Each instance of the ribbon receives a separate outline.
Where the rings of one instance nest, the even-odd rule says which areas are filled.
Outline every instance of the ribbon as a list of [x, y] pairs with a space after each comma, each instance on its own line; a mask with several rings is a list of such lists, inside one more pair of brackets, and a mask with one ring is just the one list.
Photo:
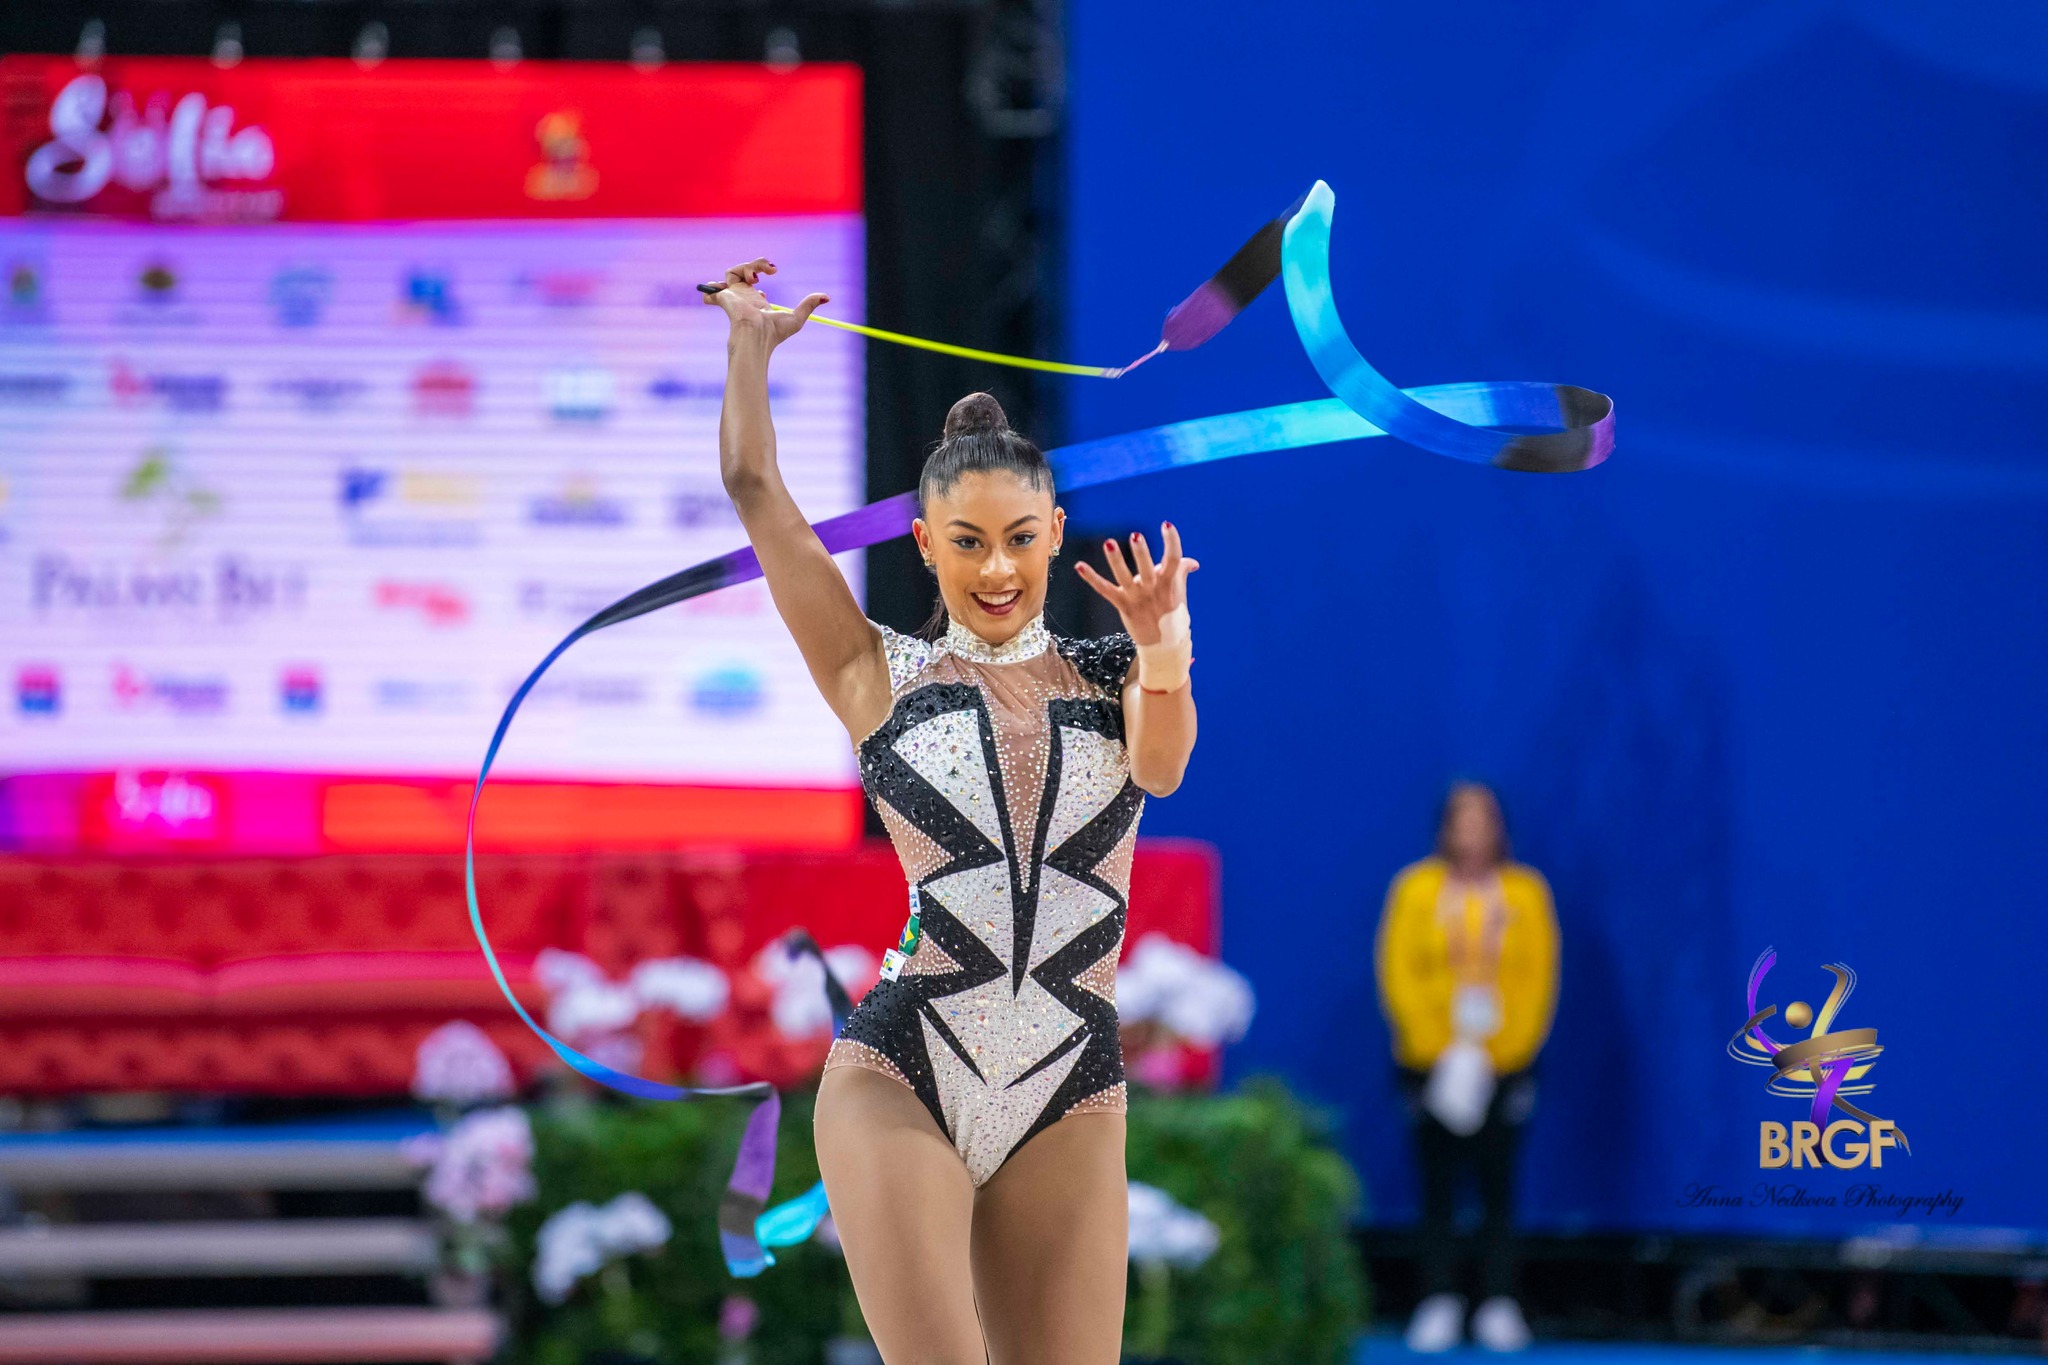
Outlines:
[[[731, 1275], [750, 1279], [777, 1262], [770, 1248], [798, 1244], [810, 1238], [830, 1209], [822, 1180], [798, 1197], [770, 1209], [764, 1205], [773, 1178], [780, 1100], [771, 1090], [770, 1098], [756, 1107], [743, 1134], [738, 1161], [720, 1210], [721, 1248]], [[789, 950], [814, 957], [822, 969], [835, 1040], [842, 1032], [852, 1009], [850, 996], [808, 931], [796, 928], [783, 939]]]
[[[916, 337], [832, 318], [813, 312], [808, 321], [886, 342], [967, 359], [1052, 373], [1084, 377], [1117, 378], [1144, 361], [1145, 356], [1125, 367], [1101, 367], [1042, 360], [998, 353]], [[769, 305], [769, 311], [786, 313], [795, 311], [779, 305]], [[712, 286], [699, 286], [706, 292], [717, 292]]]
[[[919, 338], [835, 319], [813, 312], [810, 321], [876, 339], [953, 356], [1013, 367], [1084, 377], [1119, 378], [1167, 350], [1191, 350], [1212, 337], [1269, 286], [1279, 269], [1283, 231], [1307, 199], [1306, 194], [1282, 215], [1263, 227], [1213, 276], [1167, 314], [1158, 346], [1123, 367], [1097, 367], [1008, 355]], [[698, 288], [708, 294], [719, 292], [725, 285], [706, 283]], [[770, 312], [794, 312], [785, 307], [770, 304]]]
[[[1459, 383], [1399, 389], [1368, 365], [1345, 333], [1330, 288], [1328, 250], [1335, 195], [1320, 181], [1289, 211], [1260, 228], [1218, 272], [1169, 312], [1156, 349], [1115, 370], [999, 355], [820, 318], [811, 318], [879, 339], [1006, 365], [1114, 379], [1162, 352], [1193, 349], [1215, 335], [1275, 279], [1282, 276], [1291, 317], [1315, 368], [1335, 397], [1197, 419], [1055, 449], [1048, 454], [1057, 487], [1069, 490], [1220, 459], [1388, 435], [1436, 454], [1518, 470], [1559, 473], [1598, 465], [1613, 448], [1613, 408], [1606, 396], [1574, 386], [1520, 381]], [[494, 979], [518, 1016], [573, 1070], [612, 1089], [655, 1100], [742, 1099], [754, 1102], [719, 1218], [722, 1248], [734, 1276], [753, 1276], [774, 1262], [769, 1248], [807, 1238], [827, 1210], [822, 1185], [773, 1210], [764, 1207], [772, 1180], [779, 1099], [767, 1083], [711, 1088], [678, 1087], [619, 1072], [550, 1035], [517, 1000], [490, 943], [478, 903], [474, 867], [476, 814], [487, 778], [518, 709], [548, 668], [574, 643], [599, 629], [762, 575], [751, 547], [734, 550], [643, 587], [589, 617], [550, 651], [513, 693], [491, 738], [473, 790], [465, 833], [465, 888], [471, 926]], [[832, 554], [868, 546], [908, 533], [917, 508], [911, 490], [816, 524], [813, 529]], [[843, 1025], [848, 1000], [827, 969], [836, 1025]]]

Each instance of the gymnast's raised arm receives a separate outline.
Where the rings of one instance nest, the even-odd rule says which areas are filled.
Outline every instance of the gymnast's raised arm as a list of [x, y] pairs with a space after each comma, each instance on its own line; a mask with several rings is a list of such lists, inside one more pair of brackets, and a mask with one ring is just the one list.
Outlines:
[[856, 741], [885, 719], [891, 703], [888, 669], [880, 632], [866, 617], [842, 574], [789, 492], [779, 470], [768, 396], [767, 369], [774, 348], [798, 331], [826, 295], [810, 294], [790, 312], [772, 312], [757, 283], [761, 275], [775, 273], [776, 267], [763, 258], [728, 269], [721, 289], [706, 295], [706, 302], [723, 308], [729, 318], [728, 371], [720, 423], [720, 475], [758, 559], [773, 600], [828, 705]]

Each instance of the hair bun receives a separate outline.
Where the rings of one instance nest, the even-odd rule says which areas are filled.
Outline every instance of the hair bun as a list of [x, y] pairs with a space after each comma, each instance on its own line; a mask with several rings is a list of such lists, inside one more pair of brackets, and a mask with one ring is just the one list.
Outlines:
[[967, 395], [954, 404], [948, 414], [943, 431], [943, 440], [967, 434], [988, 431], [1002, 432], [1010, 429], [1005, 413], [996, 399], [986, 393], [977, 392]]

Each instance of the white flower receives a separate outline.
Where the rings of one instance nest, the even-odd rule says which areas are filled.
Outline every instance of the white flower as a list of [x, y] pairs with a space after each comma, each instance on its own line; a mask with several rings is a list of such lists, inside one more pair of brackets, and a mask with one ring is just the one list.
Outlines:
[[460, 1223], [472, 1223], [483, 1217], [497, 1217], [536, 1193], [531, 1169], [533, 1146], [531, 1128], [524, 1110], [509, 1106], [470, 1113], [446, 1133], [421, 1135], [401, 1145], [409, 1161], [432, 1166], [422, 1193], [427, 1202]]
[[696, 1022], [707, 1022], [724, 1011], [729, 997], [729, 984], [723, 971], [711, 963], [687, 957], [647, 960], [635, 966], [631, 976], [631, 990], [644, 1007], [665, 1007], [683, 1018]]
[[569, 1040], [616, 1033], [631, 1027], [641, 1012], [641, 1002], [631, 989], [606, 980], [579, 980], [553, 995], [549, 1003], [547, 1019], [550, 1032]]
[[712, 964], [683, 956], [638, 963], [625, 984], [609, 979], [595, 962], [580, 954], [548, 948], [536, 958], [535, 977], [550, 994], [547, 1023], [551, 1032], [584, 1046], [586, 1042], [608, 1041], [632, 1028], [645, 1008], [664, 1008], [696, 1023], [715, 1018], [726, 1006], [729, 990], [724, 973]]
[[1221, 1241], [1218, 1228], [1205, 1217], [1176, 1203], [1168, 1194], [1154, 1187], [1131, 1181], [1128, 1188], [1129, 1258], [1134, 1261], [1190, 1268], [1201, 1266], [1214, 1252]]
[[668, 1241], [672, 1231], [669, 1219], [642, 1194], [629, 1191], [598, 1207], [580, 1200], [553, 1213], [542, 1225], [537, 1236], [537, 1254], [530, 1273], [538, 1295], [547, 1303], [563, 1302], [580, 1279], [597, 1271], [618, 1257], [660, 1247]]
[[416, 1052], [412, 1094], [425, 1102], [464, 1106], [509, 1098], [515, 1091], [515, 1082], [509, 1061], [481, 1028], [467, 1021], [454, 1020], [436, 1029], [422, 1041]]
[[[833, 1022], [825, 982], [825, 968], [814, 954], [794, 952], [780, 939], [763, 948], [754, 961], [754, 972], [775, 989], [770, 1015], [779, 1032], [788, 1039], [804, 1039], [830, 1033]], [[822, 954], [835, 977], [854, 994], [874, 981], [880, 969], [876, 957], [858, 945], [840, 945]]]
[[552, 995], [581, 983], [603, 982], [606, 975], [593, 960], [582, 954], [552, 947], [545, 947], [535, 956], [534, 975], [537, 982]]
[[565, 1300], [577, 1281], [603, 1267], [603, 1255], [592, 1226], [595, 1216], [595, 1208], [586, 1202], [578, 1201], [557, 1211], [544, 1222], [538, 1232], [535, 1258], [531, 1270], [532, 1283], [543, 1302], [559, 1303]]
[[1199, 1046], [1210, 1047], [1242, 1038], [1255, 1012], [1255, 1000], [1248, 981], [1234, 970], [1160, 934], [1148, 933], [1138, 942], [1128, 962], [1117, 972], [1116, 991], [1119, 1017], [1128, 1023], [1154, 1019], [1174, 1035]]

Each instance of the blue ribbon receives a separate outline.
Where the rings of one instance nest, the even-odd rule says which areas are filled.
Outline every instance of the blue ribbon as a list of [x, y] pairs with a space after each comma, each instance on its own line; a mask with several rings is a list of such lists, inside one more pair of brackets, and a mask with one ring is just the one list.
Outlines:
[[[1515, 470], [1566, 473], [1604, 461], [1613, 447], [1613, 406], [1607, 396], [1575, 386], [1524, 381], [1468, 382], [1400, 389], [1366, 363], [1342, 327], [1331, 291], [1328, 252], [1335, 195], [1320, 180], [1290, 213], [1261, 231], [1196, 296], [1215, 295], [1204, 325], [1178, 324], [1199, 345], [1279, 273], [1297, 332], [1318, 374], [1336, 397], [1196, 419], [1056, 449], [1048, 454], [1058, 488], [1070, 490], [1215, 460], [1388, 435], [1434, 454]], [[574, 1071], [618, 1091], [655, 1101], [736, 1098], [755, 1102], [720, 1214], [721, 1241], [731, 1274], [751, 1277], [775, 1261], [769, 1247], [791, 1245], [809, 1237], [828, 1210], [822, 1184], [774, 1209], [764, 1207], [772, 1178], [779, 1100], [766, 1082], [730, 1087], [678, 1087], [615, 1070], [549, 1034], [518, 1001], [490, 944], [478, 902], [474, 867], [476, 814], [488, 775], [519, 707], [548, 668], [576, 641], [595, 631], [762, 574], [752, 548], [741, 548], [650, 584], [593, 615], [556, 645], [516, 690], [495, 729], [473, 788], [466, 829], [465, 888], [471, 926], [493, 976], [517, 1016]], [[865, 547], [907, 533], [916, 510], [914, 493], [907, 492], [816, 524], [814, 529], [830, 553]], [[837, 1030], [844, 1022], [848, 1001], [827, 969]], [[1279, 261], [1270, 260], [1271, 228], [1281, 223]], [[806, 934], [798, 947], [818, 951]]]

